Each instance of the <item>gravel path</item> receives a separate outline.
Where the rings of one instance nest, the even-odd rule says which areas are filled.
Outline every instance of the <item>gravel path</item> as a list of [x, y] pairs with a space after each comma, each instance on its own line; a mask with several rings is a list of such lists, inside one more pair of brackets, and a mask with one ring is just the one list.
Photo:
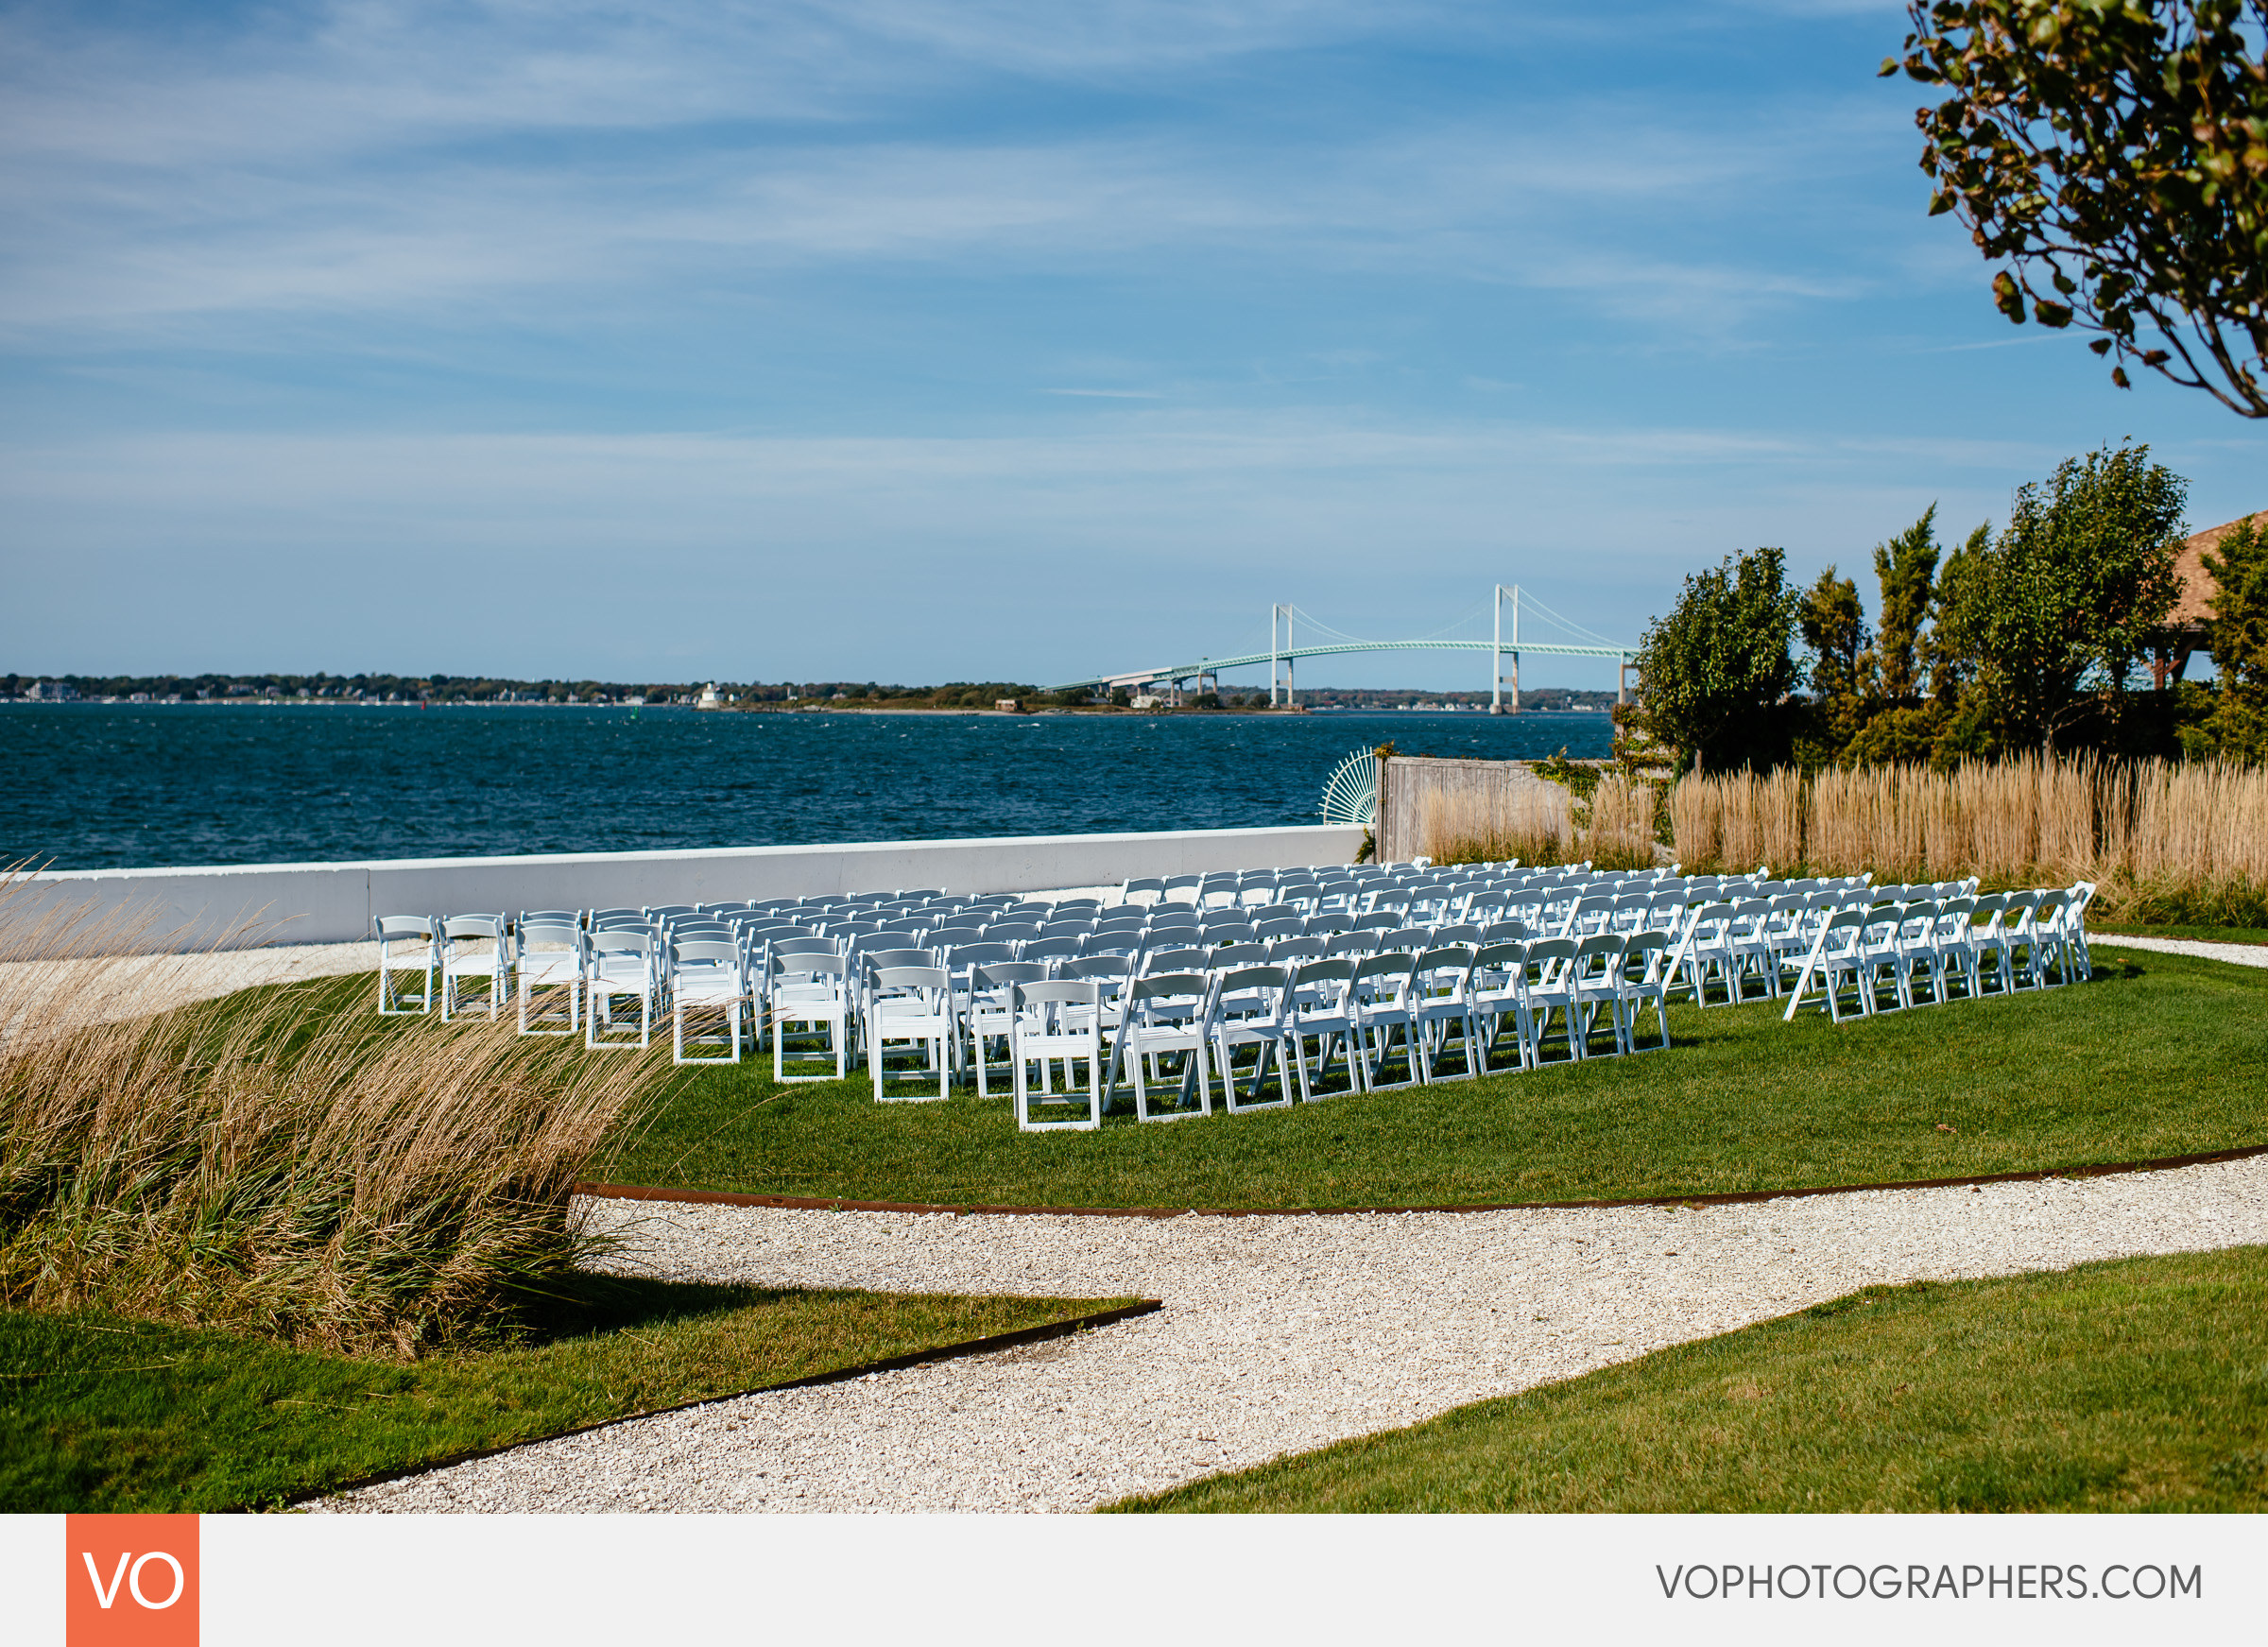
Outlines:
[[2254, 968], [2268, 968], [2268, 945], [2260, 945], [2167, 938], [2140, 935], [2099, 935], [2090, 933], [2087, 935], [2089, 947], [2125, 947], [2225, 961]]
[[2167, 1172], [1950, 1190], [1880, 1192], [1692, 1209], [1148, 1220], [815, 1212], [608, 1201], [596, 1212], [635, 1240], [636, 1267], [689, 1278], [885, 1289], [1162, 1297], [1164, 1311], [1077, 1337], [821, 1387], [745, 1397], [545, 1443], [330, 1501], [318, 1508], [363, 1511], [1070, 1511], [1381, 1429], [1767, 1318], [1873, 1283], [2003, 1274], [2111, 1257], [2268, 1242], [2268, 1156]]

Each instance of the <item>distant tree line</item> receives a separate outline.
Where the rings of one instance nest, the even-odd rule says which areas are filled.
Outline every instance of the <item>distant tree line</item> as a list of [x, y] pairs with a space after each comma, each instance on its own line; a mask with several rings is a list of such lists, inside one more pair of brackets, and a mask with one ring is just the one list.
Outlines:
[[[20, 697], [40, 681], [62, 682], [82, 698], [217, 700], [280, 699], [336, 702], [423, 702], [679, 703], [696, 701], [708, 683], [533, 680], [484, 677], [293, 674], [105, 676], [9, 674], [0, 678], [0, 696]], [[1083, 688], [1060, 693], [1015, 682], [950, 682], [940, 686], [833, 680], [794, 682], [715, 682], [720, 699], [737, 708], [785, 707], [988, 709], [1007, 698], [1026, 709], [1084, 707], [1103, 702], [1129, 705], [1131, 695]], [[1301, 689], [1298, 701], [1311, 707], [1391, 708], [1454, 703], [1469, 709], [1487, 702], [1487, 693], [1430, 693], [1413, 689]], [[1552, 688], [1527, 691], [1523, 706], [1537, 710], [1606, 708], [1615, 700], [1612, 694]], [[1186, 699], [1192, 707], [1231, 709], [1266, 708], [1265, 690], [1230, 690]]]
[[1684, 770], [1927, 763], [1939, 768], [2023, 749], [2268, 760], [2268, 536], [2247, 520], [2203, 560], [2219, 584], [2207, 636], [2217, 681], [2174, 681], [2164, 665], [2147, 666], [2182, 591], [2175, 570], [2187, 483], [2133, 445], [2066, 460], [2048, 480], [2019, 489], [2005, 526], [1979, 525], [1948, 553], [1938, 538], [1935, 507], [1872, 553], [1876, 602], [1871, 624], [1857, 581], [1831, 565], [1807, 589], [1789, 585], [1781, 549], [1761, 548], [1688, 577], [1670, 613], [1648, 626], [1640, 659], [1642, 703], [1633, 728]]

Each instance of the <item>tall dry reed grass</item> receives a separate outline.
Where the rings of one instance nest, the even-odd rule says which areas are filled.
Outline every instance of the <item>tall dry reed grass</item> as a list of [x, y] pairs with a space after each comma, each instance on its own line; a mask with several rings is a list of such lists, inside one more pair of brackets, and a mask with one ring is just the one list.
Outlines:
[[1420, 832], [1423, 852], [1438, 864], [1512, 861], [1542, 865], [1587, 861], [1606, 868], [1651, 867], [1655, 861], [1653, 788], [1610, 776], [1600, 782], [1588, 802], [1576, 802], [1566, 789], [1542, 781], [1510, 785], [1492, 794], [1469, 789], [1430, 791], [1424, 798]]
[[571, 1207], [571, 1186], [665, 1067], [653, 1057], [586, 1055], [574, 1044], [518, 1038], [507, 1021], [378, 1020], [355, 985], [334, 982], [266, 989], [179, 1010], [104, 1022], [88, 1008], [112, 969], [146, 993], [149, 970], [126, 959], [54, 961], [39, 952], [54, 925], [4, 919], [15, 879], [0, 888], [0, 1302], [41, 1310], [97, 1309], [256, 1332], [291, 1344], [401, 1356], [489, 1335], [515, 1301], [594, 1253], [594, 1239]]
[[1975, 875], [1991, 887], [2088, 879], [2099, 883], [2105, 914], [2134, 913], [2150, 918], [2255, 926], [2268, 908], [2268, 771], [2212, 763], [2111, 762], [2089, 756], [2050, 760], [2033, 754], [1991, 764], [1968, 763], [1943, 775], [1916, 765], [1827, 771], [1808, 781], [1792, 772], [1688, 776], [1673, 791], [1669, 807], [1677, 858], [1690, 869], [1747, 869], [1765, 863], [1777, 871], [1847, 875], [1869, 870], [1883, 881], [1945, 880]]

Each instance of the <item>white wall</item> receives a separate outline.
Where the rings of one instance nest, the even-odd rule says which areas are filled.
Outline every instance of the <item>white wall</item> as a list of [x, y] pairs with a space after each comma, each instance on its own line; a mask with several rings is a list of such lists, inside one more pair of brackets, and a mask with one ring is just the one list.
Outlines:
[[705, 850], [369, 861], [357, 863], [51, 872], [30, 877], [0, 905], [0, 925], [20, 932], [41, 918], [72, 921], [76, 940], [60, 947], [169, 951], [358, 940], [369, 935], [373, 917], [719, 901], [903, 888], [1009, 893], [1115, 883], [1127, 878], [1349, 862], [1362, 842], [1360, 828], [1300, 827], [748, 848]]

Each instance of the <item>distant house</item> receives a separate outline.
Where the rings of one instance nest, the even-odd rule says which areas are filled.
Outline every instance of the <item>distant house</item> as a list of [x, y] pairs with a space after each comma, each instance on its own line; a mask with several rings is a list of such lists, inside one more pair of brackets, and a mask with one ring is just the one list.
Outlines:
[[2166, 624], [2152, 645], [2149, 662], [2155, 684], [2162, 689], [2182, 678], [2193, 651], [2209, 649], [2210, 603], [2218, 592], [2217, 583], [2201, 559], [2206, 553], [2216, 550], [2225, 535], [2249, 519], [2268, 529], [2268, 509], [2191, 535], [2177, 553], [2174, 568], [2183, 587]]
[[1010, 713], [1019, 713], [1021, 709], [1020, 700], [1012, 697], [995, 699], [995, 711]]
[[30, 700], [48, 702], [65, 702], [77, 701], [79, 694], [67, 682], [41, 680], [30, 686], [24, 695]]

